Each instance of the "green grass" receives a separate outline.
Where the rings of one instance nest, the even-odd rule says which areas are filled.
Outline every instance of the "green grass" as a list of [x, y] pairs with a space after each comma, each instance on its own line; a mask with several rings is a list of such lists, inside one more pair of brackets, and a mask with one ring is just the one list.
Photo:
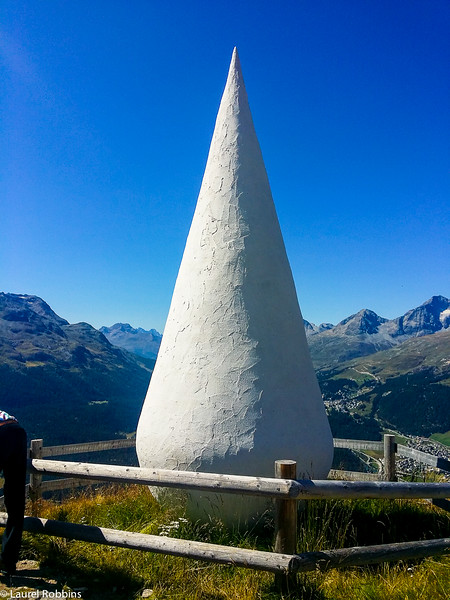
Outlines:
[[[273, 574], [151, 553], [28, 534], [24, 534], [23, 558], [38, 559], [47, 575], [72, 588], [85, 587], [84, 600], [116, 599], [131, 600], [139, 597], [143, 589], [152, 588], [154, 600], [273, 600], [288, 599], [333, 600], [418, 600], [425, 597], [435, 600], [447, 600], [450, 583], [450, 558], [439, 558], [397, 564], [350, 568], [301, 575], [294, 589], [284, 595], [275, 587]], [[161, 504], [155, 501], [145, 486], [122, 486], [96, 489], [68, 498], [61, 503], [43, 501], [39, 511], [40, 516], [66, 521], [235, 546], [272, 551], [273, 529], [267, 526], [244, 532], [230, 531], [219, 522], [205, 524], [193, 523], [184, 517], [182, 497]], [[356, 501], [305, 501], [299, 516], [299, 552], [344, 547], [405, 541], [450, 536], [450, 515], [421, 501], [360, 500]]]
[[448, 431], [444, 433], [435, 433], [430, 436], [430, 438], [448, 446], [450, 446], [450, 431]]

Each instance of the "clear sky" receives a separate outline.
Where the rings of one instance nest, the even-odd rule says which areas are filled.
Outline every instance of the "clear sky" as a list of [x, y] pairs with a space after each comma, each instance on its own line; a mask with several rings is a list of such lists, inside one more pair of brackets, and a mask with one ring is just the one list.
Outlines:
[[450, 115], [450, 4], [447, 0], [283, 0], [182, 0], [1, 0], [0, 13], [0, 291], [38, 295], [69, 322], [86, 321], [97, 327], [120, 321], [162, 331], [201, 182], [215, 120], [234, 45], [238, 47], [248, 95], [304, 317], [313, 322], [336, 322], [365, 307], [391, 319], [437, 294], [450, 295], [449, 242], [450, 204], [449, 165]]

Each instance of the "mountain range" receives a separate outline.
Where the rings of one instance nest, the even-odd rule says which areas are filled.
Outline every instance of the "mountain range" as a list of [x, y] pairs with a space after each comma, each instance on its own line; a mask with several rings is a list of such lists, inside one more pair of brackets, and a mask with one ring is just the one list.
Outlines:
[[70, 324], [54, 312], [45, 301], [35, 296], [0, 293], [0, 408], [18, 416], [32, 439], [44, 437], [47, 445], [91, 441], [120, 437], [136, 429], [138, 419], [155, 361], [137, 356], [111, 344], [102, 333], [86, 323]]
[[[445, 432], [450, 430], [450, 310], [450, 301], [442, 296], [434, 296], [421, 305], [394, 319], [387, 319], [366, 308], [336, 324], [323, 323], [318, 326], [305, 320], [305, 329], [312, 359], [317, 373], [335, 437], [379, 439], [383, 428], [392, 428], [407, 434], [428, 436], [435, 432]], [[116, 324], [112, 328], [102, 328], [110, 341], [146, 357], [145, 340], [148, 339], [153, 356], [162, 337], [154, 331], [136, 330], [127, 325]], [[120, 331], [116, 338], [109, 332]]]
[[[442, 296], [433, 296], [432, 298], [401, 316], [391, 320], [381, 317], [371, 310], [364, 309], [348, 317], [337, 324], [325, 323], [317, 325], [304, 320], [305, 329], [312, 359], [316, 369], [330, 368], [344, 361], [360, 356], [364, 356], [399, 345], [411, 338], [433, 334], [450, 326], [450, 300]], [[143, 357], [156, 358], [162, 336], [154, 329], [147, 331], [141, 328], [135, 329], [128, 324], [118, 323], [110, 327], [104, 327], [100, 329], [111, 343]]]
[[416, 308], [412, 309], [403, 315], [391, 320], [379, 316], [371, 310], [364, 309], [355, 314], [350, 316], [334, 326], [330, 324], [323, 324], [318, 327], [305, 321], [305, 328], [312, 358], [317, 369], [335, 365], [346, 360], [388, 349], [403, 343], [410, 338], [433, 334], [450, 326], [450, 300], [442, 296], [434, 296]]
[[[54, 312], [44, 300], [35, 296], [0, 293], [0, 408], [19, 416], [31, 437], [44, 437], [46, 445], [122, 437], [135, 431], [162, 335], [154, 330], [134, 329], [128, 324], [118, 324], [98, 330], [86, 323], [70, 324]], [[390, 320], [380, 317], [366, 308], [335, 325], [305, 323], [307, 337], [335, 437], [378, 439], [382, 427], [391, 427], [406, 434], [425, 435], [450, 431], [450, 301], [442, 296], [434, 297], [400, 317]]]
[[147, 358], [156, 359], [161, 342], [162, 336], [159, 332], [154, 329], [148, 330], [141, 328], [134, 329], [130, 324], [117, 323], [110, 327], [103, 326], [99, 330], [112, 344], [125, 349], [138, 355]]

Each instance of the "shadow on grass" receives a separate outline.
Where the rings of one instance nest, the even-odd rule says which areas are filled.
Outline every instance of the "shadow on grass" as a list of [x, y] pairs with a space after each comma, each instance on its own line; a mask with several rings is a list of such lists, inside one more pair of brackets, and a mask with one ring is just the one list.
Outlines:
[[450, 514], [424, 503], [423, 505], [402, 500], [378, 500], [376, 501], [363, 501], [355, 502], [352, 514], [352, 518], [358, 543], [366, 545], [401, 542], [450, 537]]
[[344, 501], [329, 500], [305, 502], [305, 508], [299, 517], [299, 551], [315, 551], [341, 547], [374, 545], [450, 537], [450, 514], [428, 504], [401, 500], [367, 499], [368, 500]]
[[304, 574], [299, 574], [294, 578], [294, 582], [290, 582], [285, 584], [275, 583], [275, 582], [267, 589], [267, 593], [260, 596], [264, 600], [326, 600], [326, 597], [323, 592], [318, 588], [317, 584]]
[[98, 600], [106, 598], [113, 598], [119, 600], [128, 600], [136, 595], [143, 587], [143, 579], [124, 569], [122, 563], [116, 566], [105, 564], [104, 560], [96, 563], [96, 553], [88, 558], [80, 554], [78, 558], [75, 558], [69, 544], [65, 541], [55, 540], [47, 540], [47, 547], [41, 565], [41, 572], [44, 577], [55, 579], [60, 587], [66, 585], [72, 590], [81, 589], [81, 594], [84, 600]]

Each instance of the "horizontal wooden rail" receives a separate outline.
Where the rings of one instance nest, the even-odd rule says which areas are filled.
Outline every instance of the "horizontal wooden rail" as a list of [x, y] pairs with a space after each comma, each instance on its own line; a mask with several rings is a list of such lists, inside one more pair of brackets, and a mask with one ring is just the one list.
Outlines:
[[[450, 461], [443, 458], [432, 455], [404, 446], [391, 443], [387, 452], [383, 441], [357, 440], [334, 438], [334, 447], [352, 449], [356, 451], [372, 450], [381, 451], [384, 455], [384, 468], [376, 474], [359, 472], [334, 470], [330, 471], [330, 478], [335, 479], [342, 479], [361, 482], [386, 480], [393, 481], [397, 479], [395, 471], [395, 451], [431, 466], [440, 469], [450, 471]], [[135, 448], [135, 439], [118, 439], [112, 440], [45, 447], [42, 440], [31, 440], [30, 456], [37, 460], [47, 457], [67, 456], [71, 454], [85, 453], [126, 448]], [[40, 471], [30, 469], [31, 473], [30, 481], [33, 498], [39, 498], [42, 492], [65, 489], [83, 484], [78, 480], [76, 484], [70, 479], [42, 482], [42, 475]], [[271, 495], [266, 492], [257, 492], [253, 486], [252, 491], [245, 492], [240, 489], [235, 493], [244, 493], [264, 495]], [[361, 490], [357, 491], [354, 489], [350, 492], [358, 495], [351, 496], [348, 489], [345, 497], [367, 497], [361, 495]], [[177, 487], [178, 483], [171, 482], [150, 483], [150, 485], [162, 485]], [[62, 471], [53, 473], [58, 476], [65, 474], [75, 476], [66, 470]], [[197, 489], [209, 489], [209, 484], [204, 488], [199, 485], [201, 477], [195, 485]], [[216, 488], [221, 488], [229, 484], [223, 481], [216, 484]], [[96, 477], [100, 481], [111, 481], [110, 477]], [[312, 497], [304, 489], [300, 497]], [[93, 475], [88, 477], [85, 472], [79, 476], [94, 479]], [[388, 438], [393, 438], [393, 435], [386, 435], [384, 441]], [[120, 476], [117, 481], [124, 481]], [[322, 497], [330, 497], [326, 491], [327, 495]], [[319, 491], [316, 486], [315, 491]]]
[[359, 440], [345, 439], [333, 438], [334, 448], [341, 448], [361, 450], [366, 450], [383, 451], [383, 441], [379, 441]]
[[[97, 527], [26, 516], [23, 529], [28, 532], [127, 548], [166, 554], [278, 573], [293, 573], [320, 570], [381, 562], [425, 557], [450, 552], [450, 538], [373, 546], [349, 548], [291, 555], [230, 547], [206, 543]], [[6, 526], [7, 513], [0, 513], [0, 526]]]
[[45, 481], [43, 481], [40, 487], [41, 492], [45, 492], [58, 491], [79, 487], [85, 487], [90, 484], [86, 479], [68, 478], [62, 479], [56, 479]]
[[74, 454], [109, 450], [135, 447], [136, 443], [135, 439], [119, 439], [115, 440], [92, 442], [73, 444], [54, 446], [42, 446], [42, 457], [50, 457]]
[[331, 469], [328, 476], [331, 479], [340, 479], [358, 481], [380, 481], [380, 473], [360, 472], [355, 471], [337, 470]]
[[275, 498], [295, 498], [291, 491], [294, 481], [271, 478], [266, 478], [169, 470], [89, 463], [36, 459], [31, 459], [29, 463], [29, 470], [33, 473], [68, 476], [88, 479], [94, 481], [106, 481], [188, 489], [195, 489], [205, 491], [245, 494]]
[[[42, 446], [39, 458], [62, 456], [81, 453], [85, 453], [135, 447], [136, 443], [135, 439], [118, 439], [112, 440], [53, 446]], [[442, 470], [450, 471], [450, 461], [445, 458], [433, 455], [399, 444], [395, 444], [395, 449], [396, 453], [402, 456], [409, 457], [417, 461]], [[370, 450], [382, 452], [384, 447], [383, 441], [358, 440], [334, 438], [333, 442], [335, 448], [341, 448], [357, 450]]]
[[139, 483], [139, 484], [226, 493], [235, 493], [275, 498], [310, 499], [340, 498], [344, 499], [367, 498], [401, 498], [408, 499], [431, 498], [450, 498], [450, 483], [424, 483], [367, 481], [289, 480], [270, 478], [193, 472], [106, 465], [101, 464], [33, 459], [29, 466], [31, 472], [36, 473], [71, 476], [103, 481], [119, 481], [123, 483]]

